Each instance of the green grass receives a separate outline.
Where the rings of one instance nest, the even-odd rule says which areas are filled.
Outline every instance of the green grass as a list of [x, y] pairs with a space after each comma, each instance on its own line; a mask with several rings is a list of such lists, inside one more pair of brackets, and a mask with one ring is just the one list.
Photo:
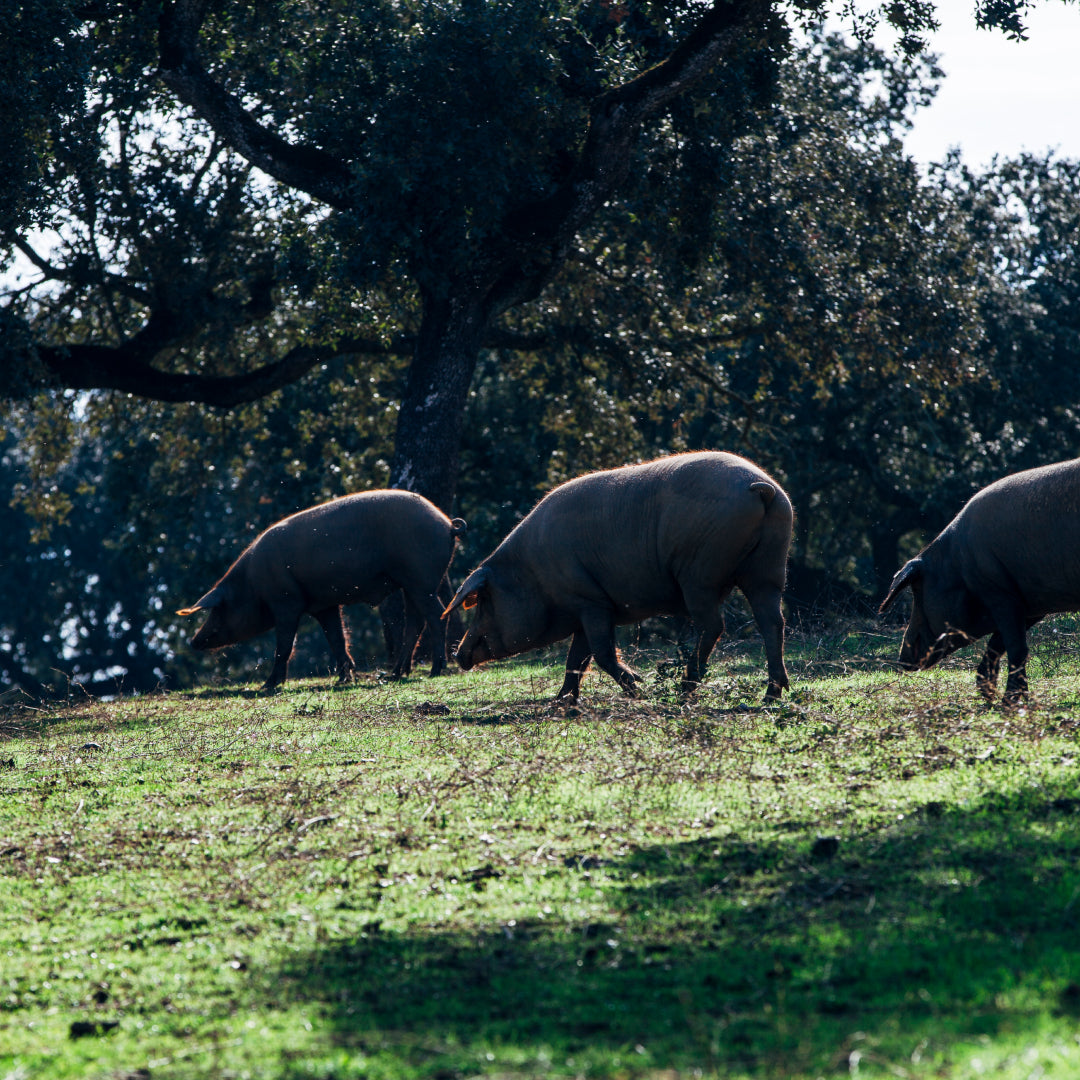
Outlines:
[[1006, 713], [978, 703], [969, 655], [936, 672], [898, 677], [885, 664], [898, 635], [794, 639], [790, 659], [794, 690], [778, 707], [758, 708], [764, 678], [756, 642], [736, 643], [712, 664], [709, 683], [685, 701], [663, 665], [643, 700], [626, 700], [603, 675], [588, 678], [579, 708], [553, 709], [560, 663], [498, 665], [466, 675], [389, 685], [369, 679], [339, 693], [322, 681], [299, 682], [271, 699], [238, 687], [0, 712], [0, 1077], [452, 1078], [478, 1076], [1015, 1077], [1080, 1075], [1080, 673], [1070, 658], [1070, 635], [1043, 631], [1030, 672], [1041, 707]]

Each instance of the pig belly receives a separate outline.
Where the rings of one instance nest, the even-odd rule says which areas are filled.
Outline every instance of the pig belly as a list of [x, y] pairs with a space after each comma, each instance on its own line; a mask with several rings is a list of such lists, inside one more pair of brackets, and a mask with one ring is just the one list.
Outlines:
[[350, 581], [344, 577], [327, 578], [309, 583], [305, 590], [307, 606], [310, 610], [320, 610], [326, 607], [362, 603], [372, 606], [378, 606], [398, 587], [386, 574], [360, 581]]
[[614, 588], [607, 590], [613, 606], [617, 624], [636, 623], [646, 618], [659, 615], [687, 615], [683, 594], [674, 580], [661, 581], [659, 580], [644, 586], [640, 585], [630, 593], [620, 596]]

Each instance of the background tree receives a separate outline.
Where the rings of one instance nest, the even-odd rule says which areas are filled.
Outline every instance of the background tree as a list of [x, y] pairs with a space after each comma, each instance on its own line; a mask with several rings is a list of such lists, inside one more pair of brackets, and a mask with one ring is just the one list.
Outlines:
[[[531, 333], [549, 342], [545, 371], [584, 371], [584, 378], [568, 387], [542, 375], [537, 394], [523, 375], [513, 377], [551, 424], [568, 424], [579, 436], [544, 475], [548, 484], [601, 462], [674, 449], [713, 446], [739, 448], [771, 466], [787, 482], [800, 513], [789, 595], [811, 605], [827, 581], [847, 599], [892, 575], [901, 537], [939, 522], [922, 494], [939, 481], [943, 415], [964, 384], [986, 376], [980, 295], [993, 279], [991, 248], [973, 243], [964, 209], [950, 190], [923, 182], [898, 138], [913, 111], [931, 94], [939, 73], [931, 63], [900, 61], [865, 45], [849, 46], [836, 37], [812, 43], [793, 57], [778, 85], [775, 112], [764, 129], [697, 149], [725, 179], [724, 189], [701, 210], [692, 232], [709, 239], [696, 258], [662, 214], [630, 226], [636, 187], [597, 224], [580, 255], [538, 304], [520, 313], [519, 341]], [[605, 287], [597, 288], [591, 273], [602, 262]], [[661, 166], [665, 147], [649, 155]]]
[[[77, 687], [104, 694], [189, 684], [197, 672], [249, 678], [265, 654], [265, 640], [248, 643], [201, 659], [179, 644], [191, 632], [191, 621], [178, 620], [173, 613], [202, 594], [261, 529], [289, 513], [340, 493], [375, 486], [387, 471], [401, 375], [391, 364], [379, 381], [367, 366], [364, 383], [342, 363], [341, 369], [227, 412], [186, 405], [172, 406], [116, 395], [89, 395], [75, 413], [46, 401], [9, 410], [0, 457], [0, 483], [16, 497], [0, 511], [5, 558], [0, 559], [0, 591], [8, 600], [0, 614], [0, 683], [18, 684], [34, 695]], [[358, 608], [349, 610], [360, 658], [374, 667], [382, 636], [375, 617]], [[325, 649], [316, 632], [313, 646], [304, 632], [298, 642], [296, 662], [298, 672], [326, 673]]]
[[[12, 19], [41, 28], [22, 63], [57, 76], [34, 108], [42, 121], [19, 132], [23, 158], [34, 162], [54, 241], [47, 251], [9, 227], [4, 242], [33, 263], [48, 287], [29, 290], [7, 307], [3, 337], [7, 390], [45, 381], [76, 389], [102, 388], [229, 407], [270, 392], [342, 353], [409, 342], [410, 361], [395, 438], [391, 483], [416, 488], [446, 507], [453, 499], [462, 411], [481, 344], [502, 315], [539, 296], [577, 246], [579, 234], [619, 195], [627, 179], [648, 172], [650, 185], [638, 188], [636, 213], [664, 213], [686, 252], [693, 246], [693, 223], [727, 180], [701, 148], [732, 140], [769, 100], [788, 37], [785, 23], [768, 0], [648, 3], [385, 3], [321, 6], [280, 1], [257, 6], [189, 0], [114, 6], [19, 0]], [[886, 6], [911, 48], [932, 24], [932, 7], [914, 2]], [[667, 134], [665, 160], [646, 165], [642, 136]], [[341, 302], [322, 309], [318, 293], [329, 277]], [[993, 4], [983, 14], [1000, 23], [1009, 18], [1009, 5]], [[11, 202], [28, 222], [26, 199]]]

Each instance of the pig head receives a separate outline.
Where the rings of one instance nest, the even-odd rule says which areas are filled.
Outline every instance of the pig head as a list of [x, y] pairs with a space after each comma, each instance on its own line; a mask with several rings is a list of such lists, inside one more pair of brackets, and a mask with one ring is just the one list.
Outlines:
[[886, 613], [903, 590], [911, 589], [912, 610], [902, 643], [899, 661], [902, 670], [909, 671], [931, 668], [957, 650], [975, 641], [992, 630], [988, 614], [975, 595], [968, 589], [953, 562], [939, 549], [931, 548], [909, 561], [895, 576], [878, 611]]
[[561, 640], [571, 629], [570, 624], [546, 603], [541, 590], [527, 586], [512, 571], [501, 568], [497, 561], [492, 565], [483, 565], [470, 574], [443, 615], [449, 615], [458, 602], [467, 611], [473, 612], [474, 617], [454, 655], [464, 671], [488, 661], [503, 659]]
[[272, 613], [251, 588], [231, 577], [225, 579], [189, 607], [176, 611], [179, 616], [190, 616], [203, 611], [207, 616], [203, 624], [190, 640], [192, 647], [201, 651], [213, 650], [248, 640], [273, 628], [274, 623]]

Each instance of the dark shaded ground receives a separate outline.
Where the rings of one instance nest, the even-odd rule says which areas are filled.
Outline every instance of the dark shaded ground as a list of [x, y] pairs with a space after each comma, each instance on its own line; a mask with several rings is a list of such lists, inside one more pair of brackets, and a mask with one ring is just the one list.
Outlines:
[[[860, 1064], [889, 1070], [933, 1060], [942, 1068], [969, 1043], [1043, 1029], [1045, 994], [1056, 995], [1058, 1019], [1071, 1028], [1080, 1014], [1080, 860], [1080, 771], [1067, 786], [1006, 797], [991, 793], [967, 807], [928, 803], [917, 813], [852, 840], [823, 840], [793, 822], [788, 836], [767, 845], [708, 839], [643, 848], [602, 867], [616, 918], [606, 925], [534, 922], [477, 933], [385, 933], [373, 922], [362, 936], [299, 957], [267, 985], [268, 997], [295, 996], [323, 1003], [333, 1017], [336, 1045], [353, 1053], [392, 1051], [421, 1074], [442, 1078], [475, 1073], [477, 1045], [527, 1047], [556, 1073], [587, 1071], [592, 1053], [623, 1052], [626, 1068], [707, 1069], [721, 1076], [744, 1070], [766, 1076], [847, 1072]], [[593, 875], [597, 868], [585, 859], [564, 872]]]

